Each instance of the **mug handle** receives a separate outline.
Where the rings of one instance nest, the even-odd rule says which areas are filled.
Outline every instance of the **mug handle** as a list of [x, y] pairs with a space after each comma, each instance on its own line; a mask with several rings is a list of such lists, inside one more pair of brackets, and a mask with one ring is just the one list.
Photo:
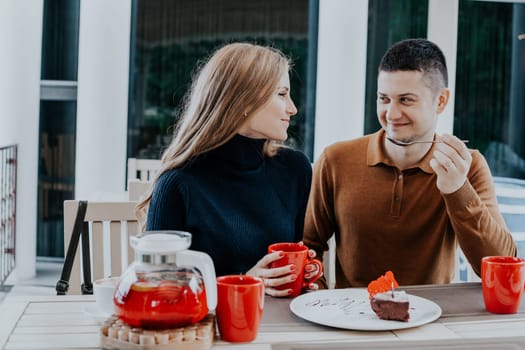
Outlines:
[[307, 288], [309, 284], [314, 282], [322, 276], [323, 269], [323, 265], [321, 261], [317, 259], [308, 259], [306, 264], [313, 264], [317, 266], [317, 271], [316, 275], [305, 281], [303, 281], [303, 288]]

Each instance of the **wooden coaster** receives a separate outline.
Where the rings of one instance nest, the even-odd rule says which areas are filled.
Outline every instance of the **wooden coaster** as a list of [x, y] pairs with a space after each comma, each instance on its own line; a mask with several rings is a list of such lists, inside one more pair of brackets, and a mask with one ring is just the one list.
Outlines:
[[101, 340], [101, 345], [103, 349], [144, 350], [166, 350], [175, 348], [178, 350], [207, 350], [212, 347], [215, 333], [215, 316], [209, 313], [205, 318], [198, 323], [179, 328], [158, 330], [147, 330], [131, 327], [123, 322], [117, 316], [112, 316], [106, 320], [100, 330]]

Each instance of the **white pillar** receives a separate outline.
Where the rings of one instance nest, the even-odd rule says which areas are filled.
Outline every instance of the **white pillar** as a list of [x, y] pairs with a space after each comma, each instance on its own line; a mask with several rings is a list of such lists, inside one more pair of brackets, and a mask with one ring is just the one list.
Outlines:
[[92, 198], [94, 193], [124, 191], [125, 187], [128, 93], [131, 8], [131, 0], [82, 0], [80, 10], [77, 111], [76, 165], [75, 198], [82, 199]]
[[439, 117], [437, 128], [438, 133], [453, 133], [455, 94], [456, 67], [457, 45], [458, 16], [459, 10], [459, 0], [429, 0], [428, 26], [427, 31], [427, 38], [438, 45], [444, 53], [447, 63], [449, 83], [448, 86], [451, 92], [449, 101], [445, 110]]
[[0, 145], [18, 143], [16, 226], [16, 268], [11, 278], [23, 280], [34, 277], [36, 269], [37, 184], [38, 174], [39, 128], [39, 108], [42, 24], [43, 12], [43, 0], [19, 0], [15, 1], [0, 1], [0, 139]]
[[362, 136], [364, 131], [366, 67], [368, 14], [368, 0], [319, 0], [319, 11], [318, 54], [317, 74], [314, 160], [318, 158], [323, 149], [334, 142]]

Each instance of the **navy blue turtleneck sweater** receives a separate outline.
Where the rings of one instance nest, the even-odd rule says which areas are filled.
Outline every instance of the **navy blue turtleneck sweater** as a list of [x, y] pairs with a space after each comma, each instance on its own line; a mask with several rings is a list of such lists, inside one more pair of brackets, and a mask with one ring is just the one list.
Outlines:
[[217, 275], [244, 273], [254, 266], [267, 252], [268, 245], [277, 242], [302, 240], [304, 217], [310, 188], [312, 172], [309, 160], [300, 152], [285, 148], [279, 150], [278, 154], [272, 157], [265, 157], [262, 151], [265, 140], [249, 138], [237, 135], [224, 145], [207, 153], [182, 168], [173, 169], [161, 175], [154, 189], [149, 207], [146, 230], [183, 230], [192, 233], [192, 242], [191, 249], [205, 252], [210, 255], [214, 263]]

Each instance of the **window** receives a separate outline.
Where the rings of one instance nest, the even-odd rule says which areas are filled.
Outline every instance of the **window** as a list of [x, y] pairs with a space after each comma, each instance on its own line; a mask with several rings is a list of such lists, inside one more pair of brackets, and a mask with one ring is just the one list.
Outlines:
[[525, 4], [503, 2], [461, 1], [459, 7], [458, 40], [454, 133], [470, 140], [469, 147], [479, 149], [487, 159], [493, 175], [525, 179], [525, 99], [525, 40], [520, 40], [519, 35], [525, 32]]
[[63, 200], [74, 199], [76, 108], [76, 88], [78, 57], [78, 43], [80, 0], [45, 0], [44, 5], [41, 76], [41, 94], [39, 136], [40, 142], [38, 176], [37, 253], [38, 257], [64, 257]]
[[289, 143], [294, 147], [304, 151], [311, 157], [313, 148], [313, 130], [315, 85], [315, 63], [316, 31], [310, 30], [317, 25], [316, 0], [292, 0], [288, 1], [268, 0], [253, 1], [225, 0], [196, 1], [192, 0], [134, 0], [133, 5], [131, 63], [130, 98], [128, 128], [128, 157], [147, 158], [159, 158], [172, 137], [172, 126], [179, 116], [181, 100], [189, 87], [192, 72], [199, 61], [206, 58], [216, 49], [226, 43], [234, 41], [244, 41], [277, 47], [293, 59], [294, 65], [291, 75], [292, 97], [299, 110], [297, 117], [293, 118], [289, 133]]

